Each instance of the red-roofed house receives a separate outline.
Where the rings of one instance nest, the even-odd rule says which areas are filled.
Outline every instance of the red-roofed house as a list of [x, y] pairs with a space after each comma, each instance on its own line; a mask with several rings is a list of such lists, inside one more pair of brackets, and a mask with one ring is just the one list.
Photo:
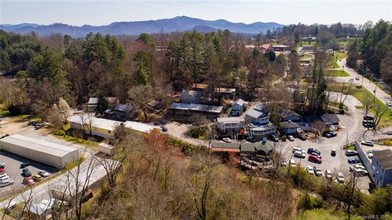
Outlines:
[[264, 44], [259, 47], [259, 48], [261, 52], [266, 53], [270, 51], [271, 50], [273, 50], [273, 48], [272, 44]]

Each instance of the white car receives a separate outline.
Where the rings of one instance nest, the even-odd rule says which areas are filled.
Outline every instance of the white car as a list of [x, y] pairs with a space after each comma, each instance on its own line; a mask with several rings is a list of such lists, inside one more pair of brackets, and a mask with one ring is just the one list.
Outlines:
[[294, 152], [299, 151], [305, 153], [305, 152], [302, 148], [294, 147], [293, 148], [292, 153], [296, 153]]
[[332, 179], [333, 177], [332, 171], [327, 169], [325, 172], [325, 177], [329, 179]]
[[292, 158], [289, 162], [290, 166], [292, 167], [296, 167], [296, 164], [294, 160]]
[[307, 166], [306, 169], [306, 171], [309, 173], [307, 174], [314, 175], [314, 169], [310, 166]]
[[284, 167], [288, 166], [287, 165], [287, 162], [284, 160], [281, 161], [281, 166]]
[[322, 171], [320, 167], [315, 166], [313, 167], [315, 175], [318, 176], [322, 176]]
[[49, 175], [49, 173], [48, 172], [43, 170], [39, 170], [38, 173], [40, 176], [44, 177], [48, 177]]
[[302, 158], [306, 158], [306, 153], [303, 151], [295, 151], [293, 155], [294, 155], [294, 157]]
[[222, 140], [227, 143], [231, 143], [233, 141], [229, 138], [223, 138]]
[[340, 172], [339, 171], [336, 175], [336, 178], [339, 183], [344, 183], [345, 179], [344, 180], [344, 175]]
[[292, 135], [288, 135], [288, 137], [287, 137], [289, 141], [294, 141], [294, 137]]
[[392, 101], [387, 101], [386, 104], [388, 107], [392, 107]]

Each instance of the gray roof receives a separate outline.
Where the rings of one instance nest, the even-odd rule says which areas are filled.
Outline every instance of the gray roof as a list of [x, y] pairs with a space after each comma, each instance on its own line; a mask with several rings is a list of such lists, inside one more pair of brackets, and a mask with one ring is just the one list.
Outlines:
[[90, 99], [89, 97], [88, 105], [97, 105], [98, 103], [98, 98], [96, 97], [91, 97]]
[[266, 153], [264, 154], [269, 154], [270, 152], [274, 150], [275, 147], [270, 142], [266, 141], [259, 141], [261, 142], [251, 143], [243, 142], [240, 144], [240, 148], [241, 152], [250, 152], [259, 151], [263, 151]]
[[241, 123], [239, 122], [244, 121], [244, 119], [240, 117], [224, 117], [222, 118], [217, 118], [217, 122], [220, 123]]
[[336, 114], [323, 114], [322, 116], [321, 114], [321, 119], [323, 122], [330, 123], [339, 123], [340, 120], [339, 119]]
[[246, 115], [247, 115], [253, 118], [259, 118], [267, 116], [267, 114], [263, 112], [258, 111], [254, 109], [249, 110], [247, 113], [246, 111]]
[[244, 106], [246, 102], [244, 100], [240, 99], [236, 100], [233, 104], [238, 104], [236, 105]]
[[292, 116], [297, 116], [301, 117], [301, 115], [300, 115], [294, 111], [290, 110], [285, 110], [281, 113], [281, 117], [284, 118]]
[[392, 169], [392, 151], [389, 149], [385, 149], [387, 150], [377, 151], [373, 152], [373, 158], [376, 159], [383, 168], [385, 170], [387, 170]]
[[196, 97], [201, 95], [202, 93], [201, 91], [191, 90], [183, 90], [181, 95], [183, 96], [192, 97]]
[[8, 143], [13, 145], [22, 146], [25, 148], [33, 150], [37, 152], [41, 152], [41, 153], [54, 155], [59, 157], [63, 157], [71, 152], [78, 151], [78, 149], [77, 149], [63, 145], [32, 138], [17, 134], [14, 134], [0, 139], [0, 146], [2, 145], [1, 143]]
[[211, 146], [211, 148], [223, 148], [238, 149], [240, 148], [240, 144], [238, 143], [224, 143], [216, 141], [212, 141]]
[[267, 108], [264, 104], [260, 103], [259, 103], [255, 105], [253, 109], [264, 113], [266, 114], [270, 113], [269, 112]]
[[222, 106], [207, 105], [190, 103], [182, 103], [172, 102], [170, 109], [181, 110], [197, 111], [211, 113], [216, 113], [218, 114], [222, 112], [223, 108]]
[[300, 128], [300, 127], [297, 123], [290, 121], [286, 122], [280, 122], [280, 127], [283, 128]]
[[248, 143], [244, 142], [246, 143], [242, 143], [241, 142], [240, 147], [241, 152], [254, 152], [255, 150], [255, 148], [256, 144], [254, 143]]
[[115, 106], [114, 110], [117, 111], [128, 113], [131, 111], [132, 111], [132, 106], [129, 104], [119, 104]]
[[265, 125], [257, 127], [250, 128], [251, 131], [264, 131], [269, 130], [273, 128], [275, 128], [275, 126], [271, 123], [267, 124], [269, 125]]
[[267, 154], [268, 154], [275, 149], [274, 145], [267, 141], [262, 141], [257, 143], [259, 144], [256, 147], [257, 151], [263, 151]]

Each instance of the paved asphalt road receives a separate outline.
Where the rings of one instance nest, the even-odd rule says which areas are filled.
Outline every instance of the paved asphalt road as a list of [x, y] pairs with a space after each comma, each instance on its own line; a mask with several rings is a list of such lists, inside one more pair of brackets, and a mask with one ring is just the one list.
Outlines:
[[[346, 58], [341, 60], [336, 63], [340, 66], [340, 69], [342, 69], [346, 71], [350, 76], [351, 77], [337, 77], [338, 82], [339, 81], [348, 82], [348, 80], [353, 79], [354, 79], [355, 83], [360, 84], [369, 91], [374, 94], [374, 90], [375, 92], [376, 97], [384, 103], [388, 101], [392, 101], [391, 96], [379, 88], [372, 82], [365, 78], [360, 74], [355, 71], [354, 69], [350, 68], [346, 65]], [[358, 76], [359, 80], [355, 80]]]
[[[30, 204], [38, 203], [44, 199], [50, 199], [51, 197], [49, 191], [53, 189], [63, 191], [71, 191], [78, 186], [81, 187], [88, 179], [90, 184], [106, 176], [106, 171], [103, 165], [91, 157], [90, 157], [81, 164], [80, 172], [77, 172], [77, 167], [72, 170], [41, 184], [13, 197], [0, 202], [0, 208], [4, 208], [8, 207], [12, 204], [28, 201], [30, 197], [33, 198]], [[93, 159], [92, 164], [93, 169], [89, 168], [89, 161]], [[76, 178], [78, 178], [79, 183], [77, 183]]]

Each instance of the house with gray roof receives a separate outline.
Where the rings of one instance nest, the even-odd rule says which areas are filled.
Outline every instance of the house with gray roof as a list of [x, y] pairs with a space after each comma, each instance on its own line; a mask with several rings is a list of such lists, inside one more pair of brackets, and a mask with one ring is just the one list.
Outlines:
[[281, 131], [286, 135], [295, 135], [301, 133], [301, 127], [297, 123], [290, 121], [286, 121], [288, 122], [280, 122], [279, 125]]
[[294, 111], [290, 110], [285, 110], [280, 114], [281, 118], [281, 121], [286, 122], [290, 121], [294, 122], [298, 122], [302, 121], [302, 119], [301, 115], [300, 115]]
[[371, 167], [373, 170], [373, 176], [374, 184], [379, 187], [382, 187], [392, 183], [392, 152], [389, 148], [385, 150], [377, 151], [373, 152], [373, 156], [372, 160]]
[[247, 111], [245, 115], [245, 122], [247, 123], [251, 123], [255, 125], [264, 125], [269, 123], [269, 114], [264, 112], [258, 111], [254, 109], [250, 109], [252, 110]]
[[237, 100], [232, 103], [231, 116], [238, 116], [242, 115], [243, 111], [245, 110], [246, 106], [247, 103], [243, 100], [241, 99], [239, 99]]
[[276, 134], [276, 126], [269, 122], [268, 123], [261, 126], [255, 127], [249, 127], [248, 130], [248, 135], [251, 140], [258, 141], [273, 134]]
[[119, 104], [117, 105], [116, 105], [113, 111], [114, 113], [114, 118], [118, 120], [124, 121], [129, 120], [133, 117], [134, 111], [133, 113], [133, 108], [131, 104]]
[[240, 129], [245, 125], [245, 121], [243, 118], [239, 117], [226, 117], [222, 118], [217, 118], [217, 127], [219, 131], [225, 134], [229, 134], [232, 136], [238, 133], [239, 133]]
[[272, 154], [275, 148], [275, 146], [271, 143], [268, 141], [264, 140], [259, 142], [251, 143], [247, 142], [231, 143], [226, 143], [215, 141], [214, 140], [211, 144], [211, 151], [216, 152], [234, 152], [239, 153], [239, 152], [247, 154], [256, 154], [264, 156], [272, 156]]
[[330, 125], [339, 125], [340, 120], [336, 114], [323, 114], [322, 116], [321, 114], [321, 119], [325, 124]]

